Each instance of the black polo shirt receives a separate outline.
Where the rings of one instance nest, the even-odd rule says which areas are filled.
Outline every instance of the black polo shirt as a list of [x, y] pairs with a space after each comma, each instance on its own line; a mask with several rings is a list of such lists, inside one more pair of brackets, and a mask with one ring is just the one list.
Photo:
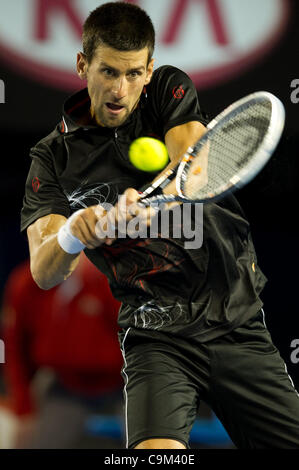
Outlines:
[[[255, 314], [263, 306], [259, 296], [266, 280], [258, 266], [250, 234], [249, 225], [235, 197], [231, 196], [219, 202], [204, 204], [203, 223], [203, 242], [200, 248], [186, 248], [186, 237], [127, 238], [118, 240], [111, 246], [104, 245], [94, 250], [85, 249], [85, 254], [108, 278], [114, 296], [122, 302], [119, 318], [119, 325], [125, 328], [129, 326], [151, 330], [159, 330], [182, 336], [191, 336], [201, 342], [207, 341], [233, 329]], [[139, 105], [123, 125], [117, 128], [109, 128], [79, 124], [80, 118], [89, 110], [90, 102], [86, 88], [68, 99], [64, 106], [63, 118], [52, 133], [40, 141], [31, 151], [32, 164], [27, 179], [21, 219], [21, 231], [25, 229], [37, 219], [52, 213], [68, 217], [76, 210], [103, 202], [115, 203], [118, 197], [128, 187], [139, 189], [152, 180], [154, 175], [137, 170], [129, 161], [128, 152], [131, 141], [142, 136], [152, 136], [163, 141], [168, 129], [194, 120], [206, 124], [206, 118], [199, 106], [197, 92], [189, 77], [183, 72], [173, 66], [162, 66], [154, 72], [151, 82], [143, 92]]]

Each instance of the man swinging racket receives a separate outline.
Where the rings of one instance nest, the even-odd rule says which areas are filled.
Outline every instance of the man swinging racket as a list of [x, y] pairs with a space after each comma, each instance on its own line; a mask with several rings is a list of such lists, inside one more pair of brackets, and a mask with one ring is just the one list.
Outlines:
[[[189, 434], [195, 419], [200, 400], [206, 401], [214, 411], [238, 448], [299, 448], [299, 397], [265, 325], [260, 295], [266, 280], [258, 266], [248, 223], [235, 197], [231, 194], [203, 205], [203, 227], [197, 227], [193, 208], [190, 215], [198, 230], [203, 229], [203, 243], [197, 248], [185, 246], [186, 237], [163, 236], [151, 237], [108, 235], [105, 229], [121, 223], [128, 227], [138, 210], [141, 223], [149, 226], [157, 213], [151, 205], [140, 204], [142, 191], [158, 176], [136, 169], [129, 160], [128, 153], [131, 143], [139, 137], [154, 136], [166, 144], [170, 160], [167, 170], [174, 168], [180, 159], [206, 131], [206, 120], [198, 102], [196, 89], [187, 75], [173, 66], [165, 65], [154, 70], [153, 54], [155, 42], [154, 28], [148, 15], [137, 6], [122, 2], [109, 2], [95, 9], [85, 21], [83, 32], [83, 51], [77, 55], [77, 71], [80, 78], [87, 81], [87, 87], [69, 98], [64, 105], [63, 118], [53, 132], [36, 144], [31, 151], [32, 162], [26, 185], [21, 226], [28, 234], [32, 276], [41, 288], [48, 289], [62, 282], [75, 270], [82, 251], [108, 277], [113, 294], [122, 304], [119, 315], [120, 341], [124, 359], [123, 368], [127, 447], [139, 449], [180, 449], [188, 447]], [[213, 144], [209, 148], [209, 163], [213, 161]], [[175, 187], [183, 196], [188, 189]], [[264, 121], [254, 119], [254, 128]], [[108, 203], [113, 207], [108, 212], [104, 205]], [[183, 201], [175, 206], [183, 211]], [[166, 184], [162, 193], [171, 192]], [[198, 164], [193, 173], [201, 173]]]

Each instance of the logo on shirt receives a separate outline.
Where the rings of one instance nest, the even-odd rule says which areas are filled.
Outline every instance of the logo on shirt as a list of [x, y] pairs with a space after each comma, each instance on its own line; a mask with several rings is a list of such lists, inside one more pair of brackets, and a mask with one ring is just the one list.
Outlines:
[[32, 187], [34, 192], [37, 192], [38, 191], [40, 186], [40, 182], [38, 178], [36, 177], [35, 176], [32, 180]]
[[175, 99], [182, 99], [184, 96], [185, 92], [182, 86], [182, 85], [178, 86], [177, 86], [173, 88], [172, 93]]

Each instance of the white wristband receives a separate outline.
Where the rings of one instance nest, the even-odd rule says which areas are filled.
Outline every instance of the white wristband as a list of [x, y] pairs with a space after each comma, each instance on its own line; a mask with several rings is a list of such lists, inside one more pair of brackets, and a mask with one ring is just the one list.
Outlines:
[[75, 212], [72, 216], [68, 218], [66, 223], [60, 228], [57, 235], [57, 239], [60, 246], [66, 253], [71, 254], [77, 254], [87, 247], [76, 237], [72, 233], [70, 228], [70, 224], [74, 218], [77, 215], [85, 209], [82, 209]]

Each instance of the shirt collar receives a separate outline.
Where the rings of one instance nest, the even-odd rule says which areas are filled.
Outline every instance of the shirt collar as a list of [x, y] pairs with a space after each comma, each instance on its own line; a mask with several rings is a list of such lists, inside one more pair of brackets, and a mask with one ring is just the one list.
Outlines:
[[63, 106], [61, 129], [62, 133], [68, 133], [84, 128], [95, 128], [95, 125], [85, 125], [80, 123], [80, 118], [86, 114], [90, 108], [90, 100], [87, 88], [84, 88], [71, 96], [66, 100]]

